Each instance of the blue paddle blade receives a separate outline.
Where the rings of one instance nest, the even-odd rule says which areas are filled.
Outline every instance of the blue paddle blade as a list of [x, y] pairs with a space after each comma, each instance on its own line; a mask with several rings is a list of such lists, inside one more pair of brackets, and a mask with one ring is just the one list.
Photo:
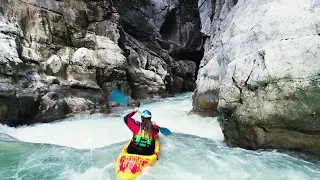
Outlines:
[[110, 94], [109, 96], [110, 100], [114, 101], [121, 104], [127, 104], [125, 105], [129, 104], [129, 100], [127, 98], [124, 93], [117, 89], [114, 89]]
[[172, 132], [168, 129], [163, 127], [159, 127], [160, 132], [166, 136], [170, 135], [171, 133]]

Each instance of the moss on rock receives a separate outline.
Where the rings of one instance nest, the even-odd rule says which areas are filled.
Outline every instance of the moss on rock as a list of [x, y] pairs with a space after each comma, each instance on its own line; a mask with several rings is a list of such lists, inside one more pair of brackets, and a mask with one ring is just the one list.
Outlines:
[[7, 111], [8, 110], [6, 105], [0, 105], [0, 119], [2, 119], [5, 115]]

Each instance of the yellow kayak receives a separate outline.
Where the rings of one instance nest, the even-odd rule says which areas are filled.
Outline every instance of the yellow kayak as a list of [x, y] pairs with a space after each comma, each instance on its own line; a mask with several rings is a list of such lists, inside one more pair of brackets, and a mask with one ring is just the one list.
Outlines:
[[155, 153], [152, 155], [147, 156], [143, 155], [131, 154], [127, 153], [127, 149], [130, 143], [130, 141], [127, 143], [119, 155], [116, 164], [116, 173], [119, 180], [133, 180], [139, 176], [142, 172], [144, 168], [148, 166], [152, 166], [156, 163], [157, 159], [157, 158], [160, 154], [160, 142], [159, 135], [155, 140]]

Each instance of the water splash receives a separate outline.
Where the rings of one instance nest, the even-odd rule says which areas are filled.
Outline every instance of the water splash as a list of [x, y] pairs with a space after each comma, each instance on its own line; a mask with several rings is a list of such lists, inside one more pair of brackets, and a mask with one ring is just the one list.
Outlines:
[[[153, 114], [154, 120], [160, 125], [169, 128], [173, 133], [169, 136], [161, 136], [161, 151], [159, 160], [153, 167], [147, 168], [138, 179], [142, 180], [185, 179], [207, 180], [216, 179], [302, 179], [317, 179], [320, 175], [320, 157], [287, 151], [273, 150], [250, 151], [239, 148], [229, 148], [223, 142], [223, 135], [215, 118], [204, 118], [194, 115], [187, 115], [191, 109], [191, 94], [186, 94], [173, 98], [143, 101], [140, 110], [149, 109]], [[94, 180], [99, 179], [103, 180], [116, 179], [115, 168], [115, 163], [120, 152], [132, 135], [124, 123], [122, 117], [132, 109], [125, 107], [120, 107], [118, 112], [110, 116], [99, 114], [88, 116], [79, 116], [48, 124], [38, 124], [16, 128], [0, 125], [0, 132], [4, 138], [0, 139], [0, 178], [5, 179], [17, 179], [30, 180], [39, 179], [68, 180], [79, 179]], [[4, 140], [12, 137], [22, 141], [8, 141]], [[134, 116], [139, 120], [139, 114]]]

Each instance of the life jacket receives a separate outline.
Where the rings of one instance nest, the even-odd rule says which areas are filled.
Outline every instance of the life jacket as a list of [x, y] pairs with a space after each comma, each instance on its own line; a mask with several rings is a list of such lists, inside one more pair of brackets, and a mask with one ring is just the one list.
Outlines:
[[151, 147], [153, 139], [152, 140], [152, 135], [150, 135], [146, 133], [145, 132], [145, 131], [140, 129], [140, 130], [137, 134], [137, 135], [133, 137], [133, 140], [135, 144], [136, 145], [143, 148], [147, 147]]

